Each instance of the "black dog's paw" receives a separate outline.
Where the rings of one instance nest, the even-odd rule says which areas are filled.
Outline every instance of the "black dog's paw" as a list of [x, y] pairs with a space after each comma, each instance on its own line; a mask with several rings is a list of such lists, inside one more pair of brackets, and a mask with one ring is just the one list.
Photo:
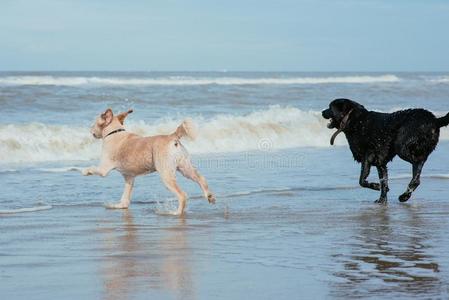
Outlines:
[[379, 198], [378, 200], [374, 201], [374, 203], [379, 204], [387, 204], [387, 198]]
[[411, 196], [411, 193], [403, 193], [403, 194], [399, 196], [399, 201], [401, 202], [405, 202], [409, 200]]

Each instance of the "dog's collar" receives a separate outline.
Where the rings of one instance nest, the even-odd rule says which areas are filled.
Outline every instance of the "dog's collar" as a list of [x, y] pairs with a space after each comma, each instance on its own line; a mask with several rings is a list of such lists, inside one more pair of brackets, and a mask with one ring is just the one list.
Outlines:
[[353, 111], [355, 109], [351, 109], [343, 118], [339, 126], [339, 128], [332, 136], [330, 142], [331, 145], [334, 145], [335, 138], [337, 137], [339, 133], [340, 133], [346, 128], [348, 120], [350, 115]]
[[119, 132], [125, 131], [125, 129], [121, 128], [116, 130], [115, 130], [107, 134], [104, 138], [104, 139], [111, 135], [112, 135]]

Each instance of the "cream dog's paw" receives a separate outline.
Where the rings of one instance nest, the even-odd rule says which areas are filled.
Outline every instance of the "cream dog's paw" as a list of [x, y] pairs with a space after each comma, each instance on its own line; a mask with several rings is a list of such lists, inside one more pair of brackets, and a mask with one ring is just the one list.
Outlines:
[[171, 216], [172, 215], [176, 216], [181, 217], [185, 216], [185, 211], [175, 210], [177, 211], [171, 212]]
[[88, 176], [93, 174], [90, 172], [90, 168], [86, 168], [81, 171], [81, 172], [83, 176]]
[[207, 196], [207, 199], [210, 204], [215, 204], [216, 200], [215, 196], [211, 193], [210, 192]]

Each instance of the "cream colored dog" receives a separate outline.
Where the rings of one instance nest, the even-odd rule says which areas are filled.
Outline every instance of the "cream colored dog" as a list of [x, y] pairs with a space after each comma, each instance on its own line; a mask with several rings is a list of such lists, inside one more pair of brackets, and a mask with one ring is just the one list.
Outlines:
[[179, 187], [176, 181], [176, 173], [177, 169], [184, 176], [199, 184], [207, 200], [211, 203], [216, 202], [213, 194], [209, 191], [207, 181], [193, 166], [186, 150], [179, 140], [183, 137], [194, 139], [196, 134], [194, 126], [191, 120], [185, 120], [173, 134], [144, 137], [125, 131], [124, 126], [124, 120], [132, 110], [114, 116], [112, 109], [108, 109], [99, 116], [90, 130], [95, 138], [103, 140], [101, 161], [99, 166], [86, 168], [82, 172], [84, 176], [93, 175], [106, 176], [112, 170], [116, 169], [124, 176], [125, 186], [123, 194], [119, 203], [108, 205], [109, 208], [125, 209], [129, 207], [135, 177], [141, 175], [158, 171], [165, 186], [178, 197], [179, 204], [176, 214], [180, 215], [184, 213], [187, 197], [186, 193]]

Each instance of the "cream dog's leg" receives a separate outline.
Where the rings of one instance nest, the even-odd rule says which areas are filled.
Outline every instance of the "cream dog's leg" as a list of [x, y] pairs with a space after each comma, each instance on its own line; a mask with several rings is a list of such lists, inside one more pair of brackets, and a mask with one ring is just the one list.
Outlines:
[[160, 172], [161, 179], [168, 189], [176, 195], [178, 199], [178, 209], [176, 214], [181, 216], [184, 212], [185, 206], [186, 208], [187, 194], [183, 191], [182, 191], [176, 181], [176, 177], [174, 172], [166, 171], [162, 172]]
[[213, 194], [209, 191], [208, 184], [206, 180], [191, 163], [192, 162], [188, 159], [184, 159], [179, 163], [178, 168], [178, 169], [183, 176], [195, 182], [199, 185], [203, 192], [205, 197], [211, 204], [215, 203], [215, 198]]
[[107, 176], [110, 171], [114, 169], [114, 167], [112, 164], [108, 163], [103, 163], [98, 166], [99, 167], [92, 166], [85, 169], [83, 169], [82, 173], [84, 176], [95, 175], [101, 176], [103, 177]]
[[126, 209], [129, 207], [131, 200], [131, 196], [133, 188], [135, 177], [125, 176], [124, 175], [125, 181], [125, 185], [123, 193], [121, 199], [119, 203], [106, 205], [107, 208], [116, 209]]

